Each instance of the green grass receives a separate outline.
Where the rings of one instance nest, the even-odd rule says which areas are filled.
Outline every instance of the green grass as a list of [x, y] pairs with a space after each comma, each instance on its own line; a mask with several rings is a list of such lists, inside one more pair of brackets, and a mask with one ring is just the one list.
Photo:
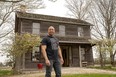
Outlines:
[[7, 76], [12, 75], [12, 71], [10, 70], [0, 70], [0, 77], [5, 76]]
[[116, 73], [115, 75], [113, 74], [73, 74], [71, 75], [63, 75], [63, 77], [116, 77]]
[[109, 70], [116, 71], [116, 67], [109, 66], [105, 66], [102, 68], [99, 66], [92, 66], [87, 68], [93, 68], [100, 69]]

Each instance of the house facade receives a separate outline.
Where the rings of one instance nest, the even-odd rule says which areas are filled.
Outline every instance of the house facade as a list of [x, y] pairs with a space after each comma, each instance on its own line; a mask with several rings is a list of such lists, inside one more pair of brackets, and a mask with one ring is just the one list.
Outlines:
[[[55, 37], [57, 37], [59, 39], [60, 45], [61, 48], [64, 61], [63, 67], [83, 67], [83, 64], [92, 65], [93, 65], [93, 57], [92, 46], [90, 42], [87, 40], [91, 39], [90, 32], [90, 27], [93, 26], [89, 23], [85, 21], [76, 19], [69, 18], [63, 17], [52, 16], [46, 15], [37, 14], [29, 13], [16, 12], [15, 25], [15, 32], [22, 33], [28, 32], [30, 33], [39, 35], [42, 38], [47, 35], [47, 30], [49, 26], [54, 26], [56, 31]], [[42, 55], [41, 52], [41, 47], [35, 47], [35, 49], [31, 52], [26, 53], [24, 57], [21, 60], [25, 63], [21, 63], [20, 69], [21, 68], [25, 69], [32, 68], [37, 68], [37, 64], [42, 63], [44, 64], [44, 60]]]

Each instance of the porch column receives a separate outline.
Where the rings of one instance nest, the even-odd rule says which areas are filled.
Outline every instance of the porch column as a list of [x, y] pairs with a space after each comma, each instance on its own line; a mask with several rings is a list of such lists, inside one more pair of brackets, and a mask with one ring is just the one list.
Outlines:
[[81, 46], [79, 44], [79, 64], [81, 68], [82, 66], [82, 60], [81, 55], [82, 57], [81, 52]]
[[72, 59], [71, 50], [71, 46], [69, 46], [69, 67], [73, 66], [72, 65]]

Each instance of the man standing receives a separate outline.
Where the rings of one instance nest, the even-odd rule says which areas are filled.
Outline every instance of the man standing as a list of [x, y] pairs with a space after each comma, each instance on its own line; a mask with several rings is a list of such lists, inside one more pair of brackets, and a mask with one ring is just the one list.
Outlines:
[[43, 43], [41, 45], [43, 57], [44, 57], [46, 65], [46, 73], [45, 77], [51, 77], [52, 67], [53, 67], [55, 71], [56, 77], [61, 77], [61, 65], [64, 63], [62, 55], [61, 50], [59, 46], [59, 42], [57, 38], [55, 36], [54, 38], [55, 28], [52, 26], [51, 25], [48, 29], [48, 35], [45, 37], [43, 39], [41, 43]]

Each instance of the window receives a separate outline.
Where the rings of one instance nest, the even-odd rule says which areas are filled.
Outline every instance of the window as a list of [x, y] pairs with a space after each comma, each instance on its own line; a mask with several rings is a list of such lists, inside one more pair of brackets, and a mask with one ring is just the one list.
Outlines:
[[63, 25], [59, 25], [59, 35], [64, 36], [65, 36], [65, 26]]
[[78, 27], [78, 35], [79, 37], [83, 37], [84, 36], [84, 32], [82, 27]]
[[34, 47], [32, 53], [32, 61], [38, 62], [39, 60], [40, 62], [40, 47]]
[[40, 23], [33, 23], [32, 32], [34, 34], [39, 34], [40, 32]]
[[26, 32], [31, 33], [32, 31], [32, 25], [31, 21], [25, 20], [21, 22], [21, 32], [24, 33]]

